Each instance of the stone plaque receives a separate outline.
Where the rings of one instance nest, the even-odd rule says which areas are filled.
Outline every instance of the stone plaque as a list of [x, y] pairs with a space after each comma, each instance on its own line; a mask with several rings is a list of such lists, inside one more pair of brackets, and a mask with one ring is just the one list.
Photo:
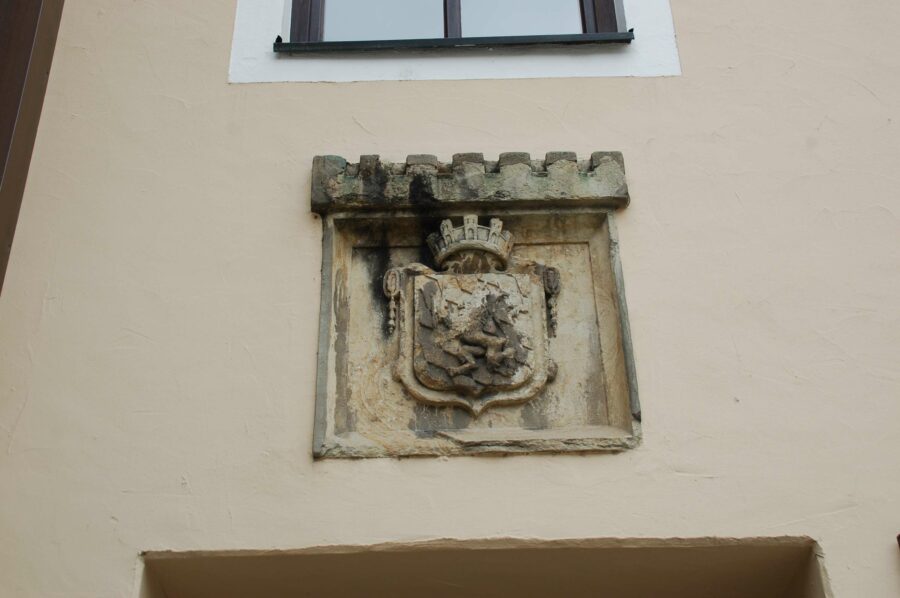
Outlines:
[[312, 208], [324, 216], [323, 286], [316, 406], [315, 456], [319, 458], [621, 450], [635, 446], [640, 440], [640, 418], [612, 211], [628, 201], [620, 155], [599, 153], [580, 163], [570, 153], [554, 153], [544, 161], [531, 161], [527, 154], [504, 154], [498, 163], [485, 162], [478, 154], [458, 154], [450, 165], [429, 156], [411, 156], [404, 165], [387, 164], [369, 155], [353, 165], [333, 156], [315, 159]]

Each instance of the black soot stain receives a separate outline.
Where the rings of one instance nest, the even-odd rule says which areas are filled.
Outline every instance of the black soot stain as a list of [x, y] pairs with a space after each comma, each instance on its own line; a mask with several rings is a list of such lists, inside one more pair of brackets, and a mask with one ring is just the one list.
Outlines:
[[369, 282], [369, 290], [373, 309], [380, 313], [380, 318], [382, 337], [389, 337], [387, 312], [388, 308], [388, 299], [384, 293], [383, 280], [386, 273], [392, 266], [391, 249], [388, 245], [386, 235], [383, 231], [376, 247], [367, 248], [363, 253]]

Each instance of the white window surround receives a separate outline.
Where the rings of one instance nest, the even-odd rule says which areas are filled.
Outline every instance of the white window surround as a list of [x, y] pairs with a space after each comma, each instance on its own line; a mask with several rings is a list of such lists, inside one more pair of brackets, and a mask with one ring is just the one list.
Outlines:
[[617, 44], [539, 48], [469, 49], [373, 53], [286, 55], [273, 52], [272, 45], [277, 34], [288, 40], [290, 0], [238, 0], [229, 74], [230, 83], [289, 82], [339, 82], [397, 80], [449, 80], [633, 76], [646, 77], [681, 75], [681, 70], [669, 0], [625, 0], [626, 25], [635, 30], [635, 41], [630, 44]]

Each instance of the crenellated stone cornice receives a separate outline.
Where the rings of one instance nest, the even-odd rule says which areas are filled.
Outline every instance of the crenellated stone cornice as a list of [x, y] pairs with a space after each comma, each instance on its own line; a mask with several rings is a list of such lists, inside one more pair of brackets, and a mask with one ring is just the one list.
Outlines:
[[486, 208], [495, 211], [526, 208], [538, 204], [542, 207], [581, 207], [622, 208], [628, 205], [629, 197], [622, 154], [618, 152], [594, 152], [590, 158], [579, 160], [574, 152], [550, 152], [541, 160], [533, 160], [527, 152], [502, 153], [496, 161], [485, 160], [481, 153], [456, 153], [450, 162], [442, 162], [432, 155], [409, 155], [405, 162], [382, 161], [378, 155], [363, 155], [356, 164], [338, 156], [315, 156], [313, 165], [311, 209], [317, 213], [398, 209], [421, 211]]

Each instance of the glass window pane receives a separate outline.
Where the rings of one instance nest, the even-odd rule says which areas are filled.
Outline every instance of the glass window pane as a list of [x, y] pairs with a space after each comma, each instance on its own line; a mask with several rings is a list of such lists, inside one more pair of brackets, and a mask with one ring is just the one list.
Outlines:
[[443, 0], [325, 0], [324, 30], [323, 41], [345, 41], [443, 38], [444, 34]]
[[580, 0], [461, 0], [462, 37], [488, 37], [561, 34], [583, 34]]

